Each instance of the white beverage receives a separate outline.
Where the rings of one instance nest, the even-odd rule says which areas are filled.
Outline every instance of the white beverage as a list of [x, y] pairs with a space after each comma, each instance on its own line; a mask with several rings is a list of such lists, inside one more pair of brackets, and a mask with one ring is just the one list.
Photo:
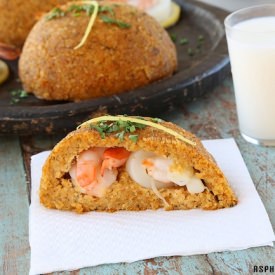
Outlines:
[[251, 138], [258, 140], [271, 140], [275, 141], [275, 15], [268, 17], [261, 17], [247, 20], [236, 24], [229, 32], [227, 29], [227, 38], [234, 85], [240, 129], [240, 132]]

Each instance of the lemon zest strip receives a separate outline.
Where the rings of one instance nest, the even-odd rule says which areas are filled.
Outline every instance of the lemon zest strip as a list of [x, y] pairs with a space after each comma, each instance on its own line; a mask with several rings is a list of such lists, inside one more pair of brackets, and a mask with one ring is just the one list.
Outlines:
[[78, 129], [89, 124], [104, 121], [120, 121], [118, 120], [125, 121], [129, 121], [135, 123], [137, 123], [152, 127], [165, 132], [183, 141], [188, 144], [193, 145], [191, 146], [196, 146], [196, 143], [184, 137], [175, 131], [160, 124], [155, 123], [151, 121], [141, 119], [137, 118], [130, 117], [124, 116], [102, 116], [100, 117], [94, 118], [87, 121], [78, 126], [77, 129]]
[[96, 17], [98, 13], [99, 7], [99, 5], [97, 1], [78, 1], [85, 4], [90, 4], [95, 7], [94, 8], [94, 9], [88, 24], [83, 37], [79, 44], [75, 47], [74, 46], [74, 50], [78, 49], [84, 45], [91, 31], [95, 21]]

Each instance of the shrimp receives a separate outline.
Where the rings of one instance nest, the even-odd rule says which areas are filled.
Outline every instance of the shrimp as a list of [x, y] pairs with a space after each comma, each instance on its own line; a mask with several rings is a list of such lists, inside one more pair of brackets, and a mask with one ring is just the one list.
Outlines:
[[[152, 183], [158, 189], [164, 188], [172, 186], [174, 184], [167, 180], [165, 174], [163, 177], [163, 172], [159, 173], [155, 173], [154, 168], [154, 160], [157, 156], [154, 153], [141, 150], [135, 152], [133, 152], [128, 159], [126, 165], [126, 170], [130, 177], [137, 183], [143, 187], [147, 188], [152, 189]], [[155, 174], [154, 175], [158, 174], [156, 178], [155, 178], [151, 175]], [[149, 169], [153, 173], [149, 174]]]
[[73, 164], [69, 172], [73, 184], [78, 187], [81, 192], [98, 197], [102, 197], [109, 186], [116, 181], [118, 173], [117, 168], [123, 165], [126, 161], [130, 154], [130, 152], [123, 148], [108, 148], [94, 147], [82, 152], [77, 158], [76, 163]]
[[0, 42], [0, 58], [3, 58], [7, 60], [14, 60], [18, 58], [20, 56], [21, 52], [19, 49], [11, 45], [5, 44]]
[[81, 187], [84, 187], [90, 184], [95, 180], [96, 176], [96, 170], [97, 170], [100, 163], [101, 158], [102, 154], [102, 150], [101, 150], [97, 148], [92, 148], [83, 152], [78, 156], [76, 164], [76, 179], [78, 183]]
[[144, 11], [150, 8], [156, 4], [156, 0], [111, 0], [112, 2], [123, 3], [127, 3], [134, 6], [138, 7], [140, 10]]
[[96, 180], [89, 185], [85, 187], [85, 193], [98, 197], [102, 197], [105, 193], [108, 187], [109, 187], [115, 182], [117, 178], [118, 173], [119, 172], [115, 169], [111, 170], [106, 170], [102, 176], [99, 170], [97, 170]]
[[117, 168], [123, 166], [126, 162], [129, 156], [130, 156], [130, 152], [128, 151], [124, 148], [120, 147], [115, 147], [117, 148], [109, 148], [104, 151], [103, 156], [103, 160], [101, 168], [101, 175], [103, 175], [105, 170], [107, 169], [112, 170], [110, 169]]
[[127, 162], [126, 167], [129, 174], [134, 180], [144, 187], [153, 189], [152, 186], [152, 179], [157, 189], [168, 187], [176, 185], [181, 186], [186, 186], [189, 193], [194, 194], [203, 192], [205, 189], [203, 182], [194, 174], [194, 170], [191, 166], [182, 171], [171, 171], [172, 160], [165, 157], [161, 157], [151, 153], [143, 151], [138, 151], [133, 153]]
[[158, 181], [160, 181], [164, 183], [168, 183], [172, 181], [167, 177], [169, 168], [171, 166], [172, 162], [170, 159], [161, 157], [152, 157], [154, 158], [149, 158], [145, 159], [142, 163], [146, 168], [147, 173], [153, 178]]
[[137, 4], [137, 7], [142, 10], [144, 11], [150, 8], [156, 4], [156, 0], [139, 0]]

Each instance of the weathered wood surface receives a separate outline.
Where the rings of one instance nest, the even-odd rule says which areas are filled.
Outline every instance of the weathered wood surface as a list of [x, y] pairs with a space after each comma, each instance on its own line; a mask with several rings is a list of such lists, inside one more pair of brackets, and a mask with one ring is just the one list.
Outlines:
[[[27, 169], [26, 174], [29, 175], [29, 160], [30, 155], [46, 149], [50, 149], [63, 136], [41, 137], [24, 137], [19, 140], [14, 137], [0, 137], [0, 203], [1, 207], [0, 224], [1, 232], [0, 239], [1, 243], [0, 256], [2, 268], [0, 274], [27, 274], [29, 269], [28, 222], [28, 191], [30, 187], [25, 179], [23, 159]], [[164, 119], [173, 121], [198, 135], [202, 139], [234, 137], [240, 149], [259, 194], [266, 208], [274, 228], [275, 222], [275, 148], [268, 148], [258, 147], [247, 143], [241, 138], [238, 130], [233, 91], [231, 78], [228, 78], [221, 86], [201, 99], [170, 111], [160, 116]], [[53, 274], [72, 275], [97, 274], [95, 275], [134, 274], [192, 274], [196, 275], [205, 274], [253, 274], [253, 265], [274, 265], [275, 261], [274, 249], [270, 247], [260, 247], [234, 252], [212, 253], [205, 255], [178, 257], [161, 257], [129, 264], [125, 263], [113, 264], [81, 269], [73, 272], [59, 272]]]
[[0, 212], [0, 261], [1, 265], [0, 274], [5, 274], [9, 275], [14, 274], [27, 274], [29, 269], [29, 254], [28, 231], [28, 206], [29, 208], [27, 185], [25, 179], [25, 175], [20, 146], [18, 138], [7, 138], [0, 137]]

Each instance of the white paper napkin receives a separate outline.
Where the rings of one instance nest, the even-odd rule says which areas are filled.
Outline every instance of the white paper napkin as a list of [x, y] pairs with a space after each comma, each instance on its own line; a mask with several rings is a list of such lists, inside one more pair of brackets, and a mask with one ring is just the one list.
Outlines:
[[239, 250], [257, 246], [272, 245], [275, 238], [268, 216], [255, 188], [234, 139], [219, 140], [205, 141], [204, 145], [211, 152], [226, 175], [239, 200], [238, 205], [232, 208], [213, 211], [196, 210], [178, 211], [152, 211], [104, 213], [92, 212], [80, 215], [75, 213], [45, 209], [39, 202], [38, 192], [42, 166], [49, 152], [44, 152], [33, 156], [31, 165], [32, 175], [32, 202], [30, 207], [29, 232], [31, 251], [31, 264], [30, 275], [63, 270], [71, 270], [108, 263], [129, 262], [161, 256], [202, 254], [228, 250]]

